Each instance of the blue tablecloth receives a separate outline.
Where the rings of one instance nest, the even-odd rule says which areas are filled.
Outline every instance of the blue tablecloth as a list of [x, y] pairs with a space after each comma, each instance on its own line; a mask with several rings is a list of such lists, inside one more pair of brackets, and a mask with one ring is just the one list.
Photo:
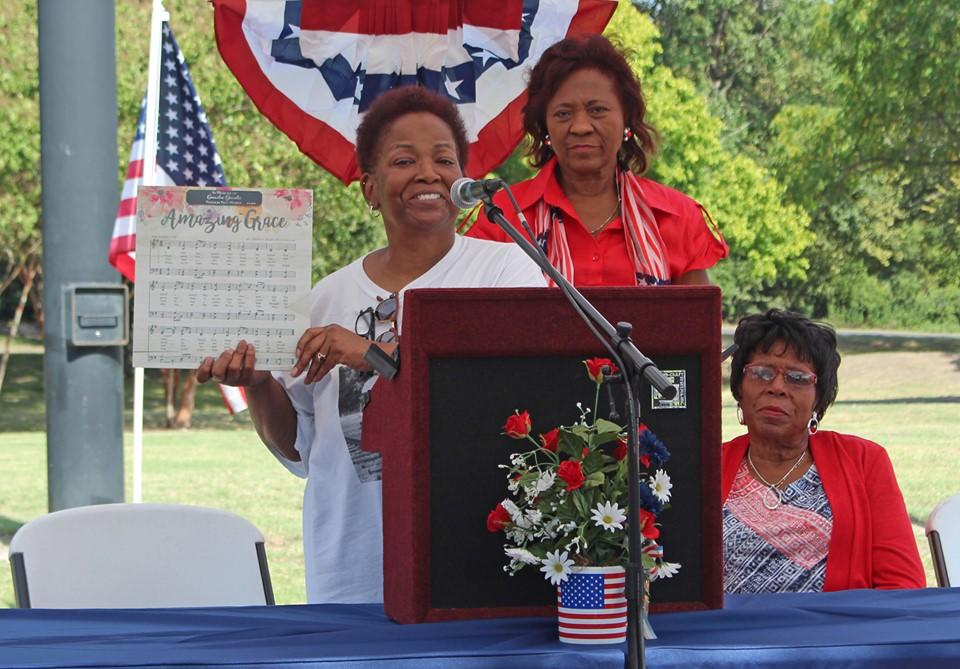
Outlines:
[[[389, 621], [376, 605], [317, 605], [311, 606], [130, 610], [0, 610], [0, 667], [35, 668], [86, 667], [293, 667], [405, 669], [519, 667], [562, 669], [623, 668], [624, 646], [594, 647], [567, 646], [556, 641], [555, 620], [538, 618], [485, 620], [400, 626]], [[725, 610], [656, 615], [651, 620], [660, 639], [647, 643], [648, 668], [732, 667], [960, 667], [960, 588], [911, 591], [868, 591], [728, 597]]]

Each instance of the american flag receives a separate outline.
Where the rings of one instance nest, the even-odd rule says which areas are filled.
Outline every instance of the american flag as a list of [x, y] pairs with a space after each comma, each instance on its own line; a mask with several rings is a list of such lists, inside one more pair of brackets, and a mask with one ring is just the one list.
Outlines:
[[614, 643], [626, 640], [627, 602], [624, 595], [625, 573], [622, 567], [598, 567], [586, 569], [591, 573], [574, 571], [558, 587], [558, 616], [560, 641], [580, 644], [601, 643]]
[[[164, 24], [162, 34], [156, 169], [153, 185], [200, 186], [226, 186], [225, 177], [204, 110], [190, 76], [186, 62], [168, 25]], [[131, 282], [135, 277], [136, 218], [136, 201], [137, 191], [143, 180], [146, 118], [146, 95], [141, 109], [109, 250], [109, 262]], [[220, 391], [231, 413], [245, 410], [247, 406], [243, 388], [220, 386]]]

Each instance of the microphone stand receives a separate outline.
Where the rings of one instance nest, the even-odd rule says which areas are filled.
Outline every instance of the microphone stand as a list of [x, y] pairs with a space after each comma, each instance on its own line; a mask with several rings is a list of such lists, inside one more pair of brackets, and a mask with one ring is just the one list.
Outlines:
[[491, 194], [482, 198], [486, 216], [508, 234], [513, 240], [559, 287], [574, 309], [617, 362], [625, 383], [628, 439], [628, 543], [629, 555], [626, 567], [626, 589], [628, 608], [627, 651], [627, 669], [638, 669], [645, 666], [645, 645], [643, 631], [642, 599], [646, 574], [642, 564], [642, 537], [639, 519], [639, 421], [637, 397], [641, 381], [646, 380], [668, 400], [676, 396], [676, 389], [651, 360], [640, 352], [630, 338], [632, 324], [619, 321], [616, 328], [574, 287], [553, 267], [540, 250], [506, 220], [501, 209], [493, 204]]

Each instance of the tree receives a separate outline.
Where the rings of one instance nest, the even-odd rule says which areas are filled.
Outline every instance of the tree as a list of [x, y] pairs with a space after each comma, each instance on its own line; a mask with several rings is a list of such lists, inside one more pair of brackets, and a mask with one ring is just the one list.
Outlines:
[[726, 146], [741, 146], [785, 186], [785, 200], [808, 214], [815, 239], [803, 256], [809, 267], [806, 279], [793, 278], [775, 286], [777, 301], [842, 324], [960, 327], [960, 233], [957, 228], [960, 113], [960, 58], [958, 5], [930, 0], [906, 4], [888, 0], [637, 0], [653, 17], [663, 33], [664, 50], [657, 60], [690, 78], [710, 96], [711, 104], [726, 125], [721, 132]]
[[778, 302], [777, 286], [783, 282], [803, 280], [808, 266], [803, 254], [812, 241], [808, 217], [799, 207], [783, 203], [785, 189], [775, 176], [748, 156], [726, 148], [722, 140], [723, 122], [710, 114], [706, 100], [693, 83], [659, 63], [662, 50], [657, 29], [648, 17], [622, 0], [606, 33], [628, 50], [632, 67], [641, 79], [652, 123], [661, 133], [660, 150], [650, 172], [651, 177], [691, 195], [706, 206], [718, 223], [731, 248], [731, 256], [712, 271], [712, 276], [723, 289], [724, 316], [729, 318]]
[[0, 387], [3, 382], [8, 361], [11, 341], [17, 334], [24, 312], [31, 303], [36, 316], [42, 321], [42, 309], [39, 297], [42, 278], [40, 274], [40, 193], [38, 172], [40, 149], [39, 117], [37, 103], [39, 92], [37, 46], [37, 16], [35, 3], [28, 3], [23, 7], [5, 4], [0, 9], [0, 23], [6, 27], [0, 34], [0, 209], [5, 213], [0, 219], [0, 299], [11, 289], [19, 288], [18, 296], [9, 301], [12, 309], [0, 370]]
[[663, 49], [657, 61], [696, 83], [697, 89], [708, 94], [711, 109], [724, 121], [723, 137], [727, 146], [747, 148], [753, 156], [762, 159], [764, 148], [770, 138], [769, 123], [786, 102], [795, 100], [799, 92], [811, 100], [819, 97], [828, 74], [811, 49], [810, 34], [824, 6], [822, 0], [634, 0], [637, 6], [650, 14], [662, 34]]
[[769, 160], [788, 185], [789, 196], [810, 212], [820, 242], [811, 249], [810, 260], [818, 281], [796, 286], [795, 300], [818, 315], [851, 324], [896, 325], [908, 327], [960, 327], [960, 235], [957, 228], [960, 174], [960, 72], [957, 65], [960, 49], [950, 36], [960, 30], [960, 11], [953, 4], [924, 2], [904, 6], [887, 0], [851, 1], [838, 1], [816, 26], [814, 44], [835, 73], [828, 97], [816, 104], [786, 104], [773, 122], [774, 138]]

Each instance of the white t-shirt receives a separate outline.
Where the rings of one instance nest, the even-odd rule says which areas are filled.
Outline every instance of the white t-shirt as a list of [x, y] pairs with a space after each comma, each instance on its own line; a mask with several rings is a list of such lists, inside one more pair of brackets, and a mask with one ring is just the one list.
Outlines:
[[[300, 463], [278, 458], [292, 473], [307, 478], [303, 508], [303, 526], [307, 596], [309, 603], [348, 603], [383, 602], [382, 553], [381, 456], [359, 450], [362, 411], [376, 376], [339, 365], [317, 382], [307, 387], [302, 381], [304, 374], [294, 379], [288, 374], [274, 374], [285, 388], [297, 414], [298, 423], [296, 448], [301, 457]], [[541, 270], [515, 245], [455, 236], [453, 247], [437, 264], [402, 290], [421, 288], [516, 287], [544, 287], [545, 283]], [[312, 292], [311, 326], [336, 324], [353, 331], [359, 312], [388, 297], [388, 292], [376, 285], [364, 272], [362, 258], [318, 281]]]

